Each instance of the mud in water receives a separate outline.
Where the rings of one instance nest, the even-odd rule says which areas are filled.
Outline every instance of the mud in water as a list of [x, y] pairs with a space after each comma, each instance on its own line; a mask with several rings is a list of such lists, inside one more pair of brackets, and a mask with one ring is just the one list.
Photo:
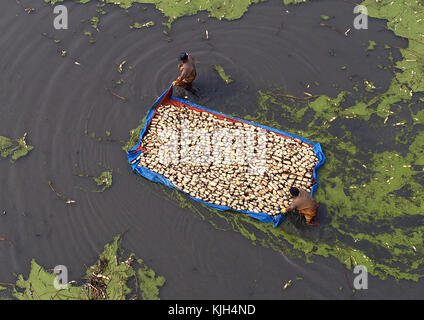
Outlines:
[[[70, 279], [81, 279], [85, 274], [87, 265], [93, 265], [106, 243], [126, 231], [121, 244], [129, 252], [133, 252], [167, 281], [160, 291], [160, 299], [200, 299], [375, 298], [421, 298], [422, 284], [418, 282], [370, 277], [368, 290], [352, 292], [353, 273], [335, 258], [313, 257], [313, 263], [306, 263], [304, 258], [290, 256], [281, 246], [277, 249], [252, 244], [252, 240], [212, 216], [207, 216], [206, 209], [188, 200], [185, 208], [164, 188], [132, 174], [122, 147], [154, 101], [177, 76], [177, 57], [181, 51], [188, 51], [196, 58], [198, 75], [194, 84], [195, 94], [187, 93], [189, 100], [222, 112], [240, 116], [257, 115], [259, 93], [277, 89], [297, 97], [303, 97], [305, 91], [313, 95], [324, 94], [334, 98], [344, 91], [357, 92], [357, 96], [371, 94], [363, 85], [366, 78], [379, 94], [388, 89], [393, 77], [390, 60], [398, 61], [402, 56], [397, 49], [385, 50], [384, 43], [394, 47], [406, 47], [408, 43], [387, 30], [383, 20], [370, 19], [368, 31], [351, 30], [347, 39], [343, 33], [353, 24], [353, 4], [343, 1], [325, 0], [285, 7], [280, 0], [272, 0], [252, 5], [240, 20], [228, 21], [211, 18], [205, 12], [175, 20], [170, 31], [161, 24], [169, 20], [151, 5], [136, 4], [127, 10], [111, 5], [100, 7], [105, 14], [99, 13], [97, 3], [80, 4], [65, 2], [69, 11], [69, 30], [54, 31], [52, 6], [41, 2], [19, 0], [21, 5], [13, 1], [1, 2], [0, 67], [0, 136], [21, 137], [27, 132], [26, 142], [36, 148], [14, 163], [0, 159], [0, 214], [0, 237], [8, 239], [0, 242], [0, 281], [15, 282], [14, 273], [28, 275], [32, 258], [46, 269], [59, 265], [67, 266]], [[350, 122], [347, 126], [367, 148], [379, 147], [377, 139], [395, 139], [389, 133], [366, 139], [369, 128]], [[95, 184], [92, 179], [81, 178], [81, 172], [99, 178], [105, 170], [113, 170], [113, 184], [102, 192], [90, 192]], [[331, 239], [332, 234], [319, 234], [323, 229], [305, 230], [305, 238], [315, 233], [322, 239]], [[68, 205], [48, 187], [51, 181], [57, 191], [76, 202]], [[213, 67], [220, 66], [233, 82], [227, 83]], [[332, 214], [322, 210], [321, 224], [330, 224]], [[293, 221], [285, 221], [287, 230], [295, 229]], [[28, 14], [24, 7], [34, 7], [35, 11]], [[154, 25], [136, 28], [152, 20]], [[370, 234], [378, 227], [369, 225]], [[281, 125], [285, 119], [273, 119]], [[398, 151], [407, 153], [407, 147]], [[371, 116], [370, 123], [378, 120]]]

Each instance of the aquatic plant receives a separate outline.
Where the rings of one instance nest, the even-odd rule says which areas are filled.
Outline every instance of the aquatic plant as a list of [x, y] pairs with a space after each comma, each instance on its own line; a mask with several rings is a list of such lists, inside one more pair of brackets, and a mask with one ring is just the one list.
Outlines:
[[97, 185], [97, 186], [102, 187], [98, 192], [104, 192], [104, 191], [112, 186], [112, 170], [108, 170], [110, 171], [103, 171], [99, 177], [94, 177], [93, 179]]
[[90, 31], [84, 31], [84, 35], [88, 37], [89, 41], [89, 43], [94, 43], [95, 41], [92, 35], [92, 32]]
[[228, 84], [232, 82], [233, 82], [231, 76], [227, 75], [223, 67], [219, 65], [213, 65], [214, 70], [218, 73], [219, 76]]
[[140, 123], [135, 129], [131, 129], [130, 132], [130, 137], [128, 141], [122, 146], [122, 149], [126, 152], [127, 152], [131, 149], [138, 143], [140, 136], [140, 132], [144, 125], [147, 115], [147, 113], [140, 122]]
[[30, 151], [34, 149], [34, 147], [26, 143], [26, 139], [27, 133], [25, 133], [22, 138], [16, 139], [9, 138], [4, 136], [0, 136], [0, 155], [2, 158], [6, 158], [10, 157], [10, 162], [14, 162], [20, 158], [26, 156]]
[[99, 17], [95, 16], [91, 18], [90, 21], [91, 26], [95, 29], [98, 29], [98, 25], [100, 21]]
[[153, 21], [147, 21], [149, 22], [142, 23], [138, 22], [134, 22], [134, 24], [132, 25], [130, 25], [130, 29], [138, 29], [154, 26], [155, 24], [155, 22]]
[[376, 42], [372, 40], [369, 40], [367, 49], [368, 51], [373, 50], [374, 50], [375, 46], [376, 46]]
[[[106, 244], [96, 263], [87, 269], [82, 285], [77, 285], [75, 281], [68, 282], [67, 287], [56, 289], [55, 284], [56, 274], [42, 267], [33, 258], [31, 262], [31, 269], [27, 278], [21, 274], [13, 287], [12, 292], [13, 297], [20, 300], [121, 300], [129, 298], [135, 299], [140, 298], [146, 300], [159, 300], [159, 288], [163, 286], [165, 282], [165, 278], [161, 276], [156, 276], [155, 272], [150, 268], [140, 259], [136, 259], [135, 254], [131, 254], [124, 261], [119, 253], [121, 240], [121, 236], [116, 236], [113, 242]], [[0, 285], [0, 290], [7, 291], [10, 289]], [[130, 286], [131, 279], [134, 279], [134, 283]]]
[[[212, 0], [208, 1], [196, 0], [181, 1], [169, 0], [122, 0], [118, 1], [114, 0], [102, 0], [102, 3], [114, 4], [126, 9], [130, 8], [135, 3], [148, 4], [152, 4], [165, 15], [168, 19], [169, 26], [173, 21], [180, 17], [193, 15], [201, 11], [209, 11], [210, 16], [222, 20], [220, 19], [234, 20], [242, 17], [252, 3], [257, 3], [264, 0]], [[43, 0], [47, 3], [54, 5], [65, 0]], [[285, 3], [300, 2], [299, 0], [284, 0]], [[84, 3], [90, 2], [90, 0], [76, 0], [77, 2]]]

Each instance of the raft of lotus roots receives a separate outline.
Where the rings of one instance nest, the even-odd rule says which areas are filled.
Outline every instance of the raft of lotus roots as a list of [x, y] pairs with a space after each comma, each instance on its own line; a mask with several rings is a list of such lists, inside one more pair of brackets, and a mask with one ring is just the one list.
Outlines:
[[216, 205], [226, 206], [232, 209], [275, 215], [282, 213], [291, 203], [292, 197], [289, 191], [292, 186], [304, 189], [309, 192], [315, 182], [313, 178], [313, 169], [318, 162], [312, 146], [297, 139], [291, 138], [254, 125], [185, 106], [161, 105], [157, 109], [143, 137], [141, 145], [145, 150], [139, 157], [138, 166], [142, 166], [165, 177], [175, 186], [191, 196]]

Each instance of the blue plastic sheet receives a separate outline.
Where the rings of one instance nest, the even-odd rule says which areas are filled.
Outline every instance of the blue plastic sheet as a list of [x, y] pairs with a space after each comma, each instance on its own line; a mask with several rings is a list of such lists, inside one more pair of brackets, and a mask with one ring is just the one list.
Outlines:
[[156, 101], [148, 112], [146, 118], [144, 125], [140, 132], [138, 144], [128, 151], [127, 156], [129, 162], [134, 172], [153, 182], [160, 183], [174, 189], [181, 191], [191, 198], [212, 208], [222, 211], [230, 210], [247, 214], [249, 216], [266, 223], [273, 223], [274, 227], [277, 227], [287, 216], [283, 214], [281, 214], [274, 216], [264, 213], [259, 213], [243, 210], [236, 210], [229, 207], [213, 204], [191, 196], [174, 185], [165, 177], [144, 167], [138, 166], [137, 158], [143, 151], [140, 147], [143, 137], [157, 108], [164, 102], [169, 100], [173, 100], [211, 113], [247, 123], [290, 137], [298, 139], [313, 146], [313, 150], [318, 159], [318, 163], [313, 169], [313, 176], [316, 183], [311, 187], [311, 197], [318, 187], [318, 171], [325, 161], [325, 156], [322, 150], [320, 143], [314, 143], [309, 140], [299, 136], [272, 128], [227, 115], [193, 103], [187, 100], [175, 97], [172, 96], [172, 86], [170, 86]]

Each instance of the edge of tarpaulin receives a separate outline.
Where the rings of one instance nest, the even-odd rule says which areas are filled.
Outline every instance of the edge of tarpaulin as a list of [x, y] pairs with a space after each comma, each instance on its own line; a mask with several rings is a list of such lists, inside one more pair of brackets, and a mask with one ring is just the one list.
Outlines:
[[307, 139], [297, 135], [289, 133], [266, 126], [224, 114], [220, 112], [198, 105], [187, 100], [172, 96], [172, 85], [164, 91], [164, 92], [154, 103], [146, 115], [146, 119], [143, 127], [140, 132], [138, 143], [126, 154], [133, 171], [153, 182], [160, 183], [173, 189], [179, 190], [194, 200], [215, 209], [222, 211], [227, 211], [229, 210], [244, 213], [256, 219], [267, 223], [272, 222], [275, 228], [286, 218], [286, 215], [281, 214], [274, 216], [264, 213], [258, 213], [245, 210], [237, 210], [230, 207], [213, 204], [192, 196], [172, 184], [168, 179], [163, 176], [144, 167], [138, 167], [138, 161], [134, 160], [144, 151], [139, 148], [143, 137], [157, 108], [165, 99], [169, 99], [183, 103], [206, 111], [215, 114], [263, 128], [264, 129], [278, 133], [291, 138], [295, 138], [307, 143], [313, 147], [313, 150], [319, 161], [313, 169], [313, 177], [316, 182], [311, 189], [311, 197], [318, 187], [318, 170], [324, 163], [326, 159], [321, 147], [320, 143], [314, 143]]

